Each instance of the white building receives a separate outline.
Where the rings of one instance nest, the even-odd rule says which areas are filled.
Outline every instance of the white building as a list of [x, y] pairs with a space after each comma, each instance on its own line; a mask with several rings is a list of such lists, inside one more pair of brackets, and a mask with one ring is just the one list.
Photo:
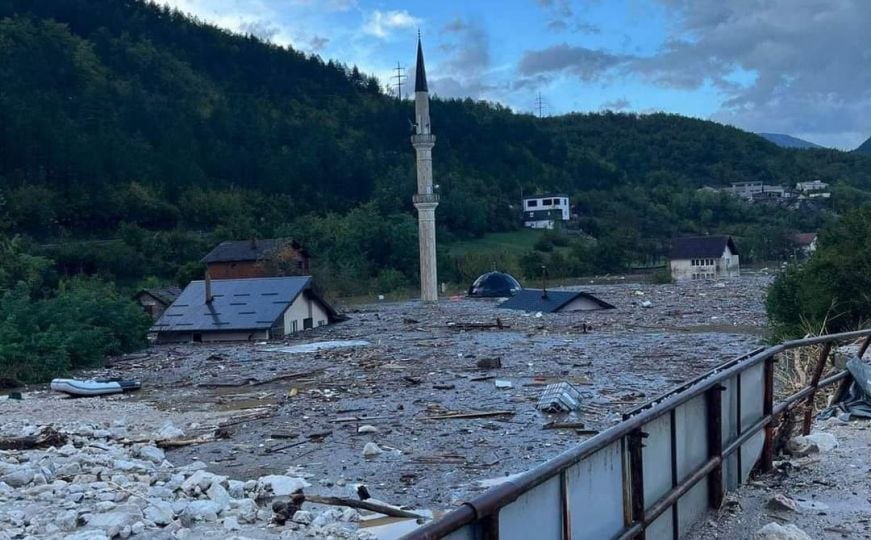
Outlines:
[[740, 274], [739, 254], [730, 236], [706, 236], [704, 237], [687, 237], [674, 239], [669, 257], [672, 277], [676, 280], [699, 279], [713, 279], [736, 276]]
[[796, 190], [802, 193], [807, 193], [827, 190], [829, 188], [829, 184], [818, 180], [813, 180], [815, 181], [799, 182], [796, 185]]
[[553, 229], [557, 221], [568, 221], [570, 218], [570, 207], [568, 195], [562, 194], [543, 194], [530, 197], [526, 197], [522, 199], [523, 221], [524, 227], [531, 228]]

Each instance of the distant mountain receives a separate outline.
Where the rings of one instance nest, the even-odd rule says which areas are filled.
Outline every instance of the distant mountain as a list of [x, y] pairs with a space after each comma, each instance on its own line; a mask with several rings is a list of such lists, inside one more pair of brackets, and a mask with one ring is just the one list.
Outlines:
[[857, 152], [866, 153], [871, 153], [871, 138], [868, 139], [853, 151]]
[[758, 135], [783, 148], [809, 149], [812, 148], [823, 148], [823, 147], [814, 143], [801, 139], [786, 134], [772, 133], [758, 133]]

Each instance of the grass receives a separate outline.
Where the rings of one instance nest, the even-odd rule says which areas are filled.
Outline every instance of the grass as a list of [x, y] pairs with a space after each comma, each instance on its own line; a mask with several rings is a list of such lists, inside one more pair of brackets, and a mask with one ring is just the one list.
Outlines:
[[479, 239], [455, 242], [448, 246], [450, 255], [462, 255], [469, 252], [492, 251], [499, 251], [509, 253], [522, 254], [533, 249], [534, 244], [543, 234], [544, 230], [528, 229], [520, 229], [515, 231], [486, 234]]

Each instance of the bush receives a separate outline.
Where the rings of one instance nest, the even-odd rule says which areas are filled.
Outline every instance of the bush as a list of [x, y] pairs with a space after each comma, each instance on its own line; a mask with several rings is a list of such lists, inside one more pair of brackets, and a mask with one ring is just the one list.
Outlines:
[[670, 284], [674, 282], [672, 274], [669, 267], [666, 266], [655, 271], [652, 275], [652, 279], [654, 283], [661, 284]]
[[34, 300], [23, 283], [0, 296], [0, 370], [6, 378], [24, 383], [42, 382], [72, 369], [94, 366], [107, 355], [133, 351], [146, 344], [145, 335], [151, 321], [134, 302], [119, 295], [113, 286], [92, 280], [77, 280], [63, 284], [55, 297]]

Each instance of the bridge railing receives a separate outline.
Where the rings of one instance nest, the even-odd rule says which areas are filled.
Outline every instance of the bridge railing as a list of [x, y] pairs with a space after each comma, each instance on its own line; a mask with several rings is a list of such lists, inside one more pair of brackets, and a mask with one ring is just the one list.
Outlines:
[[[757, 465], [763, 471], [770, 470], [773, 456], [775, 428], [780, 416], [798, 406], [805, 405], [802, 433], [809, 434], [814, 410], [813, 404], [817, 390], [835, 383], [849, 384], [849, 373], [845, 370], [821, 379], [833, 346], [846, 341], [864, 338], [857, 355], [861, 358], [871, 342], [871, 329], [790, 341], [738, 357], [624, 415], [623, 421], [520, 476], [493, 487], [440, 518], [402, 537], [407, 540], [446, 538], [451, 540], [602, 539], [678, 539], [711, 508], [720, 508], [726, 492], [739, 486]], [[780, 401], [775, 400], [774, 364], [781, 353], [811, 345], [821, 349], [808, 386]]]

